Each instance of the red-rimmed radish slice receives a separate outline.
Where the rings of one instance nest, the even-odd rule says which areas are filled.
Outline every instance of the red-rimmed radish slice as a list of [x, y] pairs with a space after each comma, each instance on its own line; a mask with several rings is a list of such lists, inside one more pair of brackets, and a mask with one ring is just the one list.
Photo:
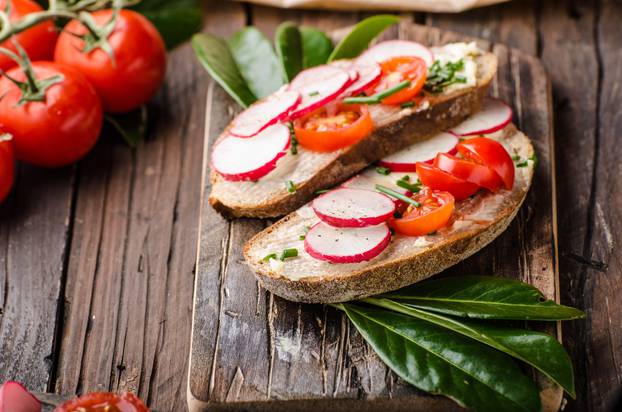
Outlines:
[[359, 64], [380, 63], [394, 57], [418, 57], [424, 60], [429, 68], [434, 62], [434, 56], [430, 49], [419, 43], [410, 41], [400, 40], [391, 40], [389, 41], [382, 42], [370, 48], [359, 56], [356, 61]]
[[324, 222], [335, 227], [363, 227], [377, 225], [388, 220], [393, 214], [395, 210], [395, 204], [392, 199], [380, 193], [368, 190], [349, 188], [345, 188], [336, 189], [322, 195], [314, 200], [311, 205], [317, 216]]
[[20, 383], [12, 381], [8, 381], [0, 386], [0, 412], [41, 412], [41, 402], [33, 395]]
[[508, 105], [497, 99], [488, 98], [484, 101], [482, 109], [457, 126], [452, 129], [451, 132], [460, 136], [482, 135], [495, 132], [504, 128], [512, 119], [512, 110]]
[[375, 63], [369, 64], [361, 64], [355, 65], [359, 75], [358, 79], [354, 82], [343, 92], [342, 96], [356, 96], [379, 81], [382, 75], [382, 71], [381, 66]]
[[217, 143], [213, 149], [211, 161], [213, 168], [228, 181], [256, 180], [266, 175], [276, 168], [278, 160], [286, 154], [290, 144], [290, 132], [288, 127], [282, 124], [276, 124], [267, 128], [252, 138], [241, 138], [229, 135]]
[[456, 154], [456, 146], [459, 142], [459, 138], [451, 133], [442, 132], [429, 139], [416, 143], [402, 150], [379, 161], [379, 166], [387, 167], [396, 172], [412, 172], [416, 171], [416, 162], [422, 162], [431, 163], [438, 153], [443, 153]]
[[356, 263], [370, 260], [379, 255], [389, 244], [391, 240], [391, 234], [389, 228], [385, 222], [379, 225], [356, 228], [341, 228], [331, 226], [323, 222], [319, 222], [311, 228], [305, 237], [304, 247], [308, 254], [317, 259], [334, 263]]
[[238, 115], [234, 120], [229, 130], [230, 134], [240, 137], [252, 137], [267, 127], [284, 119], [301, 101], [301, 96], [299, 92], [295, 91], [283, 91], [274, 94], [262, 101], [250, 107]]
[[348, 70], [344, 70], [338, 67], [331, 65], [322, 65], [300, 72], [292, 81], [287, 90], [296, 90], [303, 96], [300, 104], [288, 116], [292, 120], [303, 116], [333, 100], [343, 92], [354, 80], [352, 79], [354, 75]]

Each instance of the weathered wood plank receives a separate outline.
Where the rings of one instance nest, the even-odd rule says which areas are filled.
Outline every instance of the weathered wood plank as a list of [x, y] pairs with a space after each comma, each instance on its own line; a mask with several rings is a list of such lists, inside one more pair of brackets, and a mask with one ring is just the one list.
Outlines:
[[[259, 288], [241, 260], [240, 248], [244, 241], [264, 226], [260, 222], [247, 220], [232, 222], [230, 231], [214, 239], [209, 228], [218, 223], [220, 218], [203, 221], [201, 233], [208, 238], [200, 246], [194, 321], [199, 325], [194, 328], [189, 390], [191, 410], [242, 408], [253, 410], [269, 410], [293, 408], [300, 410], [348, 410], [354, 407], [365, 410], [387, 407], [406, 410], [416, 405], [432, 410], [456, 409], [455, 405], [446, 399], [423, 394], [400, 380], [386, 367], [341, 314], [331, 309], [288, 302], [265, 293]], [[523, 271], [528, 274], [543, 274], [538, 284], [550, 297], [555, 297], [552, 225], [545, 221], [551, 218], [553, 206], [549, 180], [551, 175], [549, 87], [541, 67], [535, 60], [501, 46], [494, 47], [502, 61], [496, 92], [512, 102], [517, 108], [532, 107], [517, 111], [517, 122], [526, 124], [541, 153], [542, 204], [538, 213], [527, 212], [499, 242], [502, 250], [490, 248], [480, 257], [463, 264], [461, 268], [480, 273], [498, 273], [514, 277]], [[210, 89], [209, 104], [213, 106], [208, 116], [210, 139], [219, 133], [233, 112], [227, 108], [229, 100], [219, 88]], [[454, 40], [459, 36], [442, 33], [435, 29], [411, 29], [408, 21], [392, 34], [435, 42]], [[264, 24], [264, 31], [272, 31], [280, 19], [269, 15], [270, 22]], [[287, 12], [289, 20], [301, 21], [301, 17], [292, 12]], [[202, 214], [214, 216], [205, 202]], [[533, 87], [534, 93], [519, 92], [520, 88]], [[522, 248], [515, 248], [516, 238], [521, 240]], [[253, 22], [259, 25], [257, 14], [253, 14]], [[217, 97], [223, 98], [226, 104], [216, 101]], [[510, 264], [500, 265], [506, 259]], [[210, 252], [206, 244], [215, 249]], [[528, 276], [534, 283], [537, 278]], [[210, 290], [199, 289], [210, 286]]]
[[16, 185], [12, 195], [0, 208], [0, 382], [9, 379], [19, 380], [33, 390], [46, 390], [56, 359], [55, 334], [57, 314], [62, 304], [61, 298], [67, 248], [70, 240], [70, 228], [73, 190], [75, 177], [75, 167], [53, 170], [20, 165]]
[[199, 196], [196, 186], [201, 174], [205, 98], [198, 90], [205, 90], [207, 83], [203, 71], [195, 61], [190, 45], [186, 44], [170, 53], [167, 80], [152, 106], [154, 114], [149, 136], [134, 152], [120, 142], [108, 142], [93, 153], [89, 159], [91, 164], [81, 180], [73, 235], [75, 239], [70, 255], [66, 295], [66, 309], [61, 359], [56, 386], [57, 392], [70, 394], [96, 390], [132, 390], [156, 409], [179, 410], [184, 408], [185, 378], [189, 345], [193, 271], [195, 263]]
[[601, 274], [596, 271], [589, 271], [584, 262], [589, 260], [592, 237], [589, 226], [590, 214], [595, 208], [592, 202], [597, 132], [596, 115], [599, 86], [599, 64], [594, 36], [596, 20], [594, 2], [550, 1], [542, 3], [539, 20], [539, 31], [541, 35], [541, 60], [550, 73], [554, 89], [555, 107], [555, 135], [559, 137], [556, 148], [558, 193], [557, 200], [559, 207], [558, 222], [559, 226], [560, 276], [562, 302], [586, 310], [588, 315], [587, 321], [569, 322], [565, 327], [565, 345], [573, 359], [577, 381], [577, 400], [570, 403], [570, 408], [579, 411], [595, 410], [588, 378], [596, 348], [586, 345], [592, 338], [591, 320], [593, 304], [600, 305], [591, 301], [595, 285], [594, 277]]
[[582, 255], [591, 263], [583, 267], [585, 280], [583, 303], [591, 311], [586, 326], [585, 340], [581, 342], [586, 355], [587, 368], [585, 378], [587, 386], [584, 398], [589, 401], [589, 408], [583, 410], [615, 410], [620, 407], [620, 389], [622, 385], [622, 304], [620, 297], [622, 290], [622, 264], [621, 255], [616, 245], [622, 244], [622, 169], [620, 162], [622, 155], [620, 140], [622, 133], [622, 118], [619, 113], [619, 106], [622, 101], [622, 58], [620, 20], [622, 13], [622, 4], [618, 1], [604, 0], [597, 10], [596, 28], [597, 55], [600, 66], [600, 86], [596, 124], [596, 134], [592, 190], [588, 211], [589, 215], [587, 241]]

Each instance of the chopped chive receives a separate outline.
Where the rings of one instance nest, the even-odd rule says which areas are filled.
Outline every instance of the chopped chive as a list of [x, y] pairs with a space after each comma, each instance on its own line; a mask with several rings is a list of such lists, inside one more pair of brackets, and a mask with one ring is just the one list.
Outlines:
[[288, 258], [297, 257], [298, 255], [298, 250], [295, 248], [289, 248], [291, 249], [287, 249], [283, 250], [279, 258], [282, 262], [283, 261]]
[[396, 181], [396, 185], [403, 188], [408, 190], [414, 193], [418, 193], [421, 189], [421, 185], [417, 183], [413, 184], [401, 179]]
[[304, 235], [300, 235], [299, 238], [300, 241], [305, 240], [306, 236]]
[[328, 192], [331, 190], [327, 189], [322, 189], [324, 190], [318, 190], [314, 193], [317, 195], [323, 194]]
[[517, 166], [515, 167], [520, 168], [527, 167], [528, 165], [528, 161], [524, 161], [515, 165]]
[[276, 253], [272, 253], [267, 255], [262, 259], [267, 262], [271, 259], [275, 259], [277, 258], [277, 254]]
[[401, 108], [409, 108], [414, 106], [415, 104], [414, 102], [410, 101], [409, 102], [405, 102], [400, 105]]
[[289, 179], [286, 183], [287, 190], [289, 193], [293, 193], [296, 192], [296, 188], [297, 190], [295, 183], [290, 180]]
[[405, 175], [399, 180], [408, 181], [406, 182], [410, 181], [410, 177], [409, 175]]
[[405, 80], [400, 83], [384, 91], [380, 92], [368, 97], [349, 97], [344, 99], [344, 103], [349, 104], [379, 104], [384, 99], [406, 88], [410, 87], [411, 83], [409, 80]]
[[421, 203], [418, 202], [411, 198], [393, 190], [381, 185], [376, 185], [375, 188], [379, 191], [397, 199], [404, 201], [418, 208], [421, 207]]
[[348, 97], [344, 99], [344, 103], [347, 104], [379, 104], [381, 103], [379, 99], [378, 99], [374, 96], [363, 96], [359, 97]]
[[404, 80], [395, 86], [374, 95], [378, 100], [382, 100], [406, 88], [410, 87], [411, 83], [412, 82], [408, 80]]
[[521, 157], [518, 155], [514, 155], [513, 157], [512, 155], [512, 159], [515, 163], [516, 162], [521, 160]]
[[320, 94], [318, 91], [313, 91], [309, 93], [308, 92], [308, 96], [316, 96]]
[[392, 171], [388, 168], [384, 167], [377, 167], [376, 170], [376, 172], [382, 175], [389, 175], [391, 172]]
[[287, 125], [290, 131], [291, 138], [290, 149], [292, 155], [297, 155], [298, 151], [297, 149], [298, 145], [297, 136], [296, 138], [295, 130], [294, 126], [292, 122], [289, 122]]
[[534, 162], [534, 168], [537, 168], [539, 161], [537, 156], [535, 152], [529, 157], [529, 161], [530, 160]]

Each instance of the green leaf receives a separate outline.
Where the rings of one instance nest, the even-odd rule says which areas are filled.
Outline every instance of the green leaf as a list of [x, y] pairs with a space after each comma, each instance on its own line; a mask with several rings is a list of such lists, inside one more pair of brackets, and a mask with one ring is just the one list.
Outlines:
[[435, 394], [442, 394], [475, 411], [540, 411], [539, 391], [534, 382], [522, 373], [516, 363], [506, 355], [463, 336], [428, 322], [390, 311], [352, 304], [343, 304], [338, 306], [344, 310], [359, 332], [388, 366], [404, 380], [425, 391]]
[[565, 389], [573, 398], [575, 397], [574, 380], [572, 364], [562, 345], [553, 337], [544, 333], [510, 327], [494, 323], [461, 319], [432, 313], [421, 310], [386, 299], [369, 298], [362, 300], [367, 303], [378, 306], [433, 323], [478, 341], [510, 355], [536, 368]]
[[248, 86], [255, 96], [262, 98], [271, 94], [281, 87], [283, 83], [280, 73], [279, 61], [276, 56], [268, 39], [258, 30], [254, 27], [245, 27], [236, 33], [229, 41], [229, 46], [241, 75], [245, 79]]
[[171, 48], [175, 46], [189, 38], [195, 33], [200, 30], [202, 21], [202, 10], [198, 0], [178, 0], [174, 1], [166, 0], [144, 0], [130, 8], [146, 16], [156, 27], [165, 41], [167, 48]]
[[105, 117], [106, 122], [113, 127], [120, 136], [131, 148], [135, 148], [141, 140], [145, 138], [147, 132], [148, 122], [148, 113], [147, 106], [144, 105], [127, 113], [119, 114], [106, 114]]
[[329, 37], [321, 31], [310, 27], [301, 27], [300, 30], [302, 40], [303, 58], [303, 68], [308, 68], [320, 65], [326, 63], [333, 49], [333, 44]]
[[426, 281], [382, 296], [418, 308], [440, 313], [464, 317], [487, 319], [541, 320], [545, 321], [577, 319], [586, 316], [583, 312], [577, 309], [557, 304], [550, 300], [546, 300], [543, 295], [537, 288], [522, 282], [498, 277], [476, 276], [458, 276], [435, 279]]
[[331, 54], [328, 60], [328, 62], [341, 59], [347, 59], [356, 57], [368, 47], [370, 42], [387, 28], [399, 22], [399, 17], [392, 15], [377, 15], [365, 19], [355, 25], [351, 32], [345, 38], [340, 41]]
[[238, 68], [226, 42], [222, 39], [207, 33], [200, 33], [193, 36], [192, 41], [193, 48], [200, 62], [203, 66], [218, 83], [226, 90], [228, 94], [242, 106], [246, 108], [258, 99], [252, 92], [247, 85]]
[[278, 26], [275, 36], [275, 46], [277, 54], [280, 60], [281, 66], [285, 81], [289, 82], [303, 69], [303, 61], [302, 38], [300, 31], [297, 26], [290, 22], [284, 22]]

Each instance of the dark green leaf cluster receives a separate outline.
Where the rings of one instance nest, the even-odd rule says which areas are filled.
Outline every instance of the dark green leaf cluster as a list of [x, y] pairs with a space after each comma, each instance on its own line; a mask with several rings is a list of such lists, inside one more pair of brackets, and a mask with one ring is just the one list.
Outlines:
[[434, 93], [440, 93], [447, 87], [453, 84], [466, 82], [466, 78], [457, 74], [461, 70], [464, 68], [464, 60], [462, 59], [455, 62], [448, 62], [443, 64], [437, 59], [428, 70], [428, 76], [425, 83], [424, 89], [429, 92]]
[[532, 286], [521, 282], [495, 277], [463, 276], [431, 280], [391, 293], [355, 302], [335, 305], [345, 312], [357, 329], [387, 365], [406, 381], [427, 392], [448, 396], [467, 408], [478, 411], [540, 411], [539, 387], [524, 374], [514, 358], [535, 368], [561, 386], [574, 398], [574, 380], [571, 362], [564, 349], [556, 339], [548, 334], [514, 327], [500, 320], [566, 320], [584, 317], [581, 311], [544, 299], [542, 293]]
[[178, 0], [174, 1], [166, 0], [143, 0], [130, 8], [146, 16], [156, 27], [162, 36], [168, 49], [175, 46], [189, 38], [201, 28], [202, 17], [203, 13], [198, 0]]

